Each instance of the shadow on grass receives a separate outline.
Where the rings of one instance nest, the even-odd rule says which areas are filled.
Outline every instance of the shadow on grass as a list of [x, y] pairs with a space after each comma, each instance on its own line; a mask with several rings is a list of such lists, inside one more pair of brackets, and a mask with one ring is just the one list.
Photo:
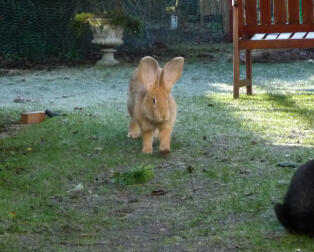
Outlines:
[[[214, 208], [209, 206], [209, 212], [199, 217], [199, 226], [204, 228], [204, 222], [208, 226], [215, 226], [215, 222], [221, 222], [228, 227], [229, 231], [225, 230], [223, 226], [216, 228], [232, 240], [238, 234], [237, 243], [254, 248], [256, 243], [260, 243], [260, 249], [267, 247], [278, 247], [280, 239], [276, 241], [270, 239], [262, 244], [265, 235], [273, 233], [279, 234], [282, 229], [274, 214], [272, 206], [273, 199], [280, 199], [288, 186], [293, 170], [277, 167], [276, 163], [284, 161], [293, 161], [301, 163], [312, 157], [313, 148], [304, 146], [277, 145], [272, 143], [272, 139], [266, 139], [267, 126], [273, 126], [277, 119], [272, 113], [272, 109], [277, 110], [276, 106], [280, 107], [277, 112], [288, 122], [291, 118], [290, 112], [294, 112], [294, 116], [302, 122], [294, 121], [287, 128], [278, 130], [289, 130], [290, 126], [297, 126], [301, 128], [304, 121], [313, 124], [314, 117], [307, 117], [308, 109], [304, 109], [289, 97], [270, 95], [247, 97], [239, 101], [231, 98], [212, 97], [194, 99], [194, 103], [207, 109], [208, 113], [204, 112], [197, 115], [192, 114], [190, 120], [199, 122], [203, 120], [204, 128], [198, 123], [198, 128], [188, 134], [192, 138], [197, 131], [204, 133], [207, 125], [207, 134], [210, 144], [207, 143], [201, 146], [200, 155], [204, 154], [204, 158], [208, 164], [206, 174], [212, 183], [218, 183], [220, 196], [214, 194], [214, 190], [208, 195], [216, 206]], [[255, 118], [260, 116], [271, 117], [273, 121], [264, 121], [265, 130], [261, 131]], [[287, 247], [283, 246], [282, 251], [296, 245], [295, 241], [291, 243], [288, 238]], [[307, 97], [313, 103], [314, 96]], [[309, 242], [304, 247], [311, 247]], [[245, 235], [241, 239], [241, 233]], [[202, 118], [207, 118], [207, 122]]]

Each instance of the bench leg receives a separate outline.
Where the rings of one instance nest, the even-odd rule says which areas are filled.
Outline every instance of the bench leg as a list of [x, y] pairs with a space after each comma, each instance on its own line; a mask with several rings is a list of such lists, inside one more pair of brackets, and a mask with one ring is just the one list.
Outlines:
[[234, 48], [233, 59], [233, 79], [234, 83], [233, 90], [233, 96], [235, 99], [239, 98], [240, 80], [240, 51], [238, 48]]
[[247, 90], [247, 95], [252, 95], [252, 63], [251, 50], [246, 50], [246, 78], [249, 84], [248, 83]]

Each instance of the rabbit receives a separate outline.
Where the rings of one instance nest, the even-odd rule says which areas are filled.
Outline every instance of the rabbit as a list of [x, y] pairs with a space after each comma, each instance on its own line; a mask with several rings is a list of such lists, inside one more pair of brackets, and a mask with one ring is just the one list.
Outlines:
[[312, 236], [314, 235], [314, 160], [311, 160], [299, 167], [293, 176], [288, 190], [285, 196], [283, 204], [275, 204], [275, 212], [278, 218], [281, 223], [288, 231], [292, 233], [305, 234]]
[[167, 63], [162, 70], [155, 59], [149, 56], [146, 56], [140, 60], [139, 66], [134, 72], [131, 78], [130, 82], [128, 100], [128, 110], [131, 118], [130, 119], [128, 131], [128, 137], [133, 138], [143, 137], [143, 144], [142, 153], [151, 154], [153, 151], [152, 143], [154, 137], [158, 137], [160, 141], [159, 151], [163, 154], [168, 154], [170, 151], [170, 144], [172, 131], [176, 120], [177, 106], [175, 101], [171, 93], [171, 87], [175, 84], [182, 74], [184, 63], [184, 58], [180, 57], [174, 58]]

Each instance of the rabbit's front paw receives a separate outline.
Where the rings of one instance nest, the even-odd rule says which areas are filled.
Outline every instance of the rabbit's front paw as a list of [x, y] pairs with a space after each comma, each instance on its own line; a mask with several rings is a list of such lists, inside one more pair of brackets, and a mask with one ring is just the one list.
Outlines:
[[141, 136], [140, 132], [128, 132], [128, 138], [139, 138]]
[[153, 148], [151, 147], [143, 147], [142, 152], [142, 153], [147, 154], [152, 154], [153, 150]]
[[128, 137], [131, 138], [139, 138], [141, 135], [141, 131], [139, 126], [137, 122], [132, 119], [131, 119], [129, 124], [128, 133]]
[[166, 155], [170, 152], [170, 148], [160, 148], [159, 150], [161, 154]]

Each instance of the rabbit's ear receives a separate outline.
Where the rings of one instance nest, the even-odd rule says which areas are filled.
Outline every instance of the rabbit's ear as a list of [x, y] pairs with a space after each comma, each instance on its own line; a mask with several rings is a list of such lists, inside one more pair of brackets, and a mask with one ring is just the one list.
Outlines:
[[165, 66], [162, 73], [162, 77], [161, 83], [165, 88], [166, 90], [170, 92], [171, 88], [180, 77], [182, 73], [184, 64], [184, 58], [180, 57], [176, 57], [169, 61]]
[[159, 71], [159, 65], [157, 61], [153, 58], [149, 56], [145, 56], [147, 57], [142, 58], [139, 65], [139, 76], [140, 80], [144, 85], [147, 89], [150, 89], [157, 83]]

